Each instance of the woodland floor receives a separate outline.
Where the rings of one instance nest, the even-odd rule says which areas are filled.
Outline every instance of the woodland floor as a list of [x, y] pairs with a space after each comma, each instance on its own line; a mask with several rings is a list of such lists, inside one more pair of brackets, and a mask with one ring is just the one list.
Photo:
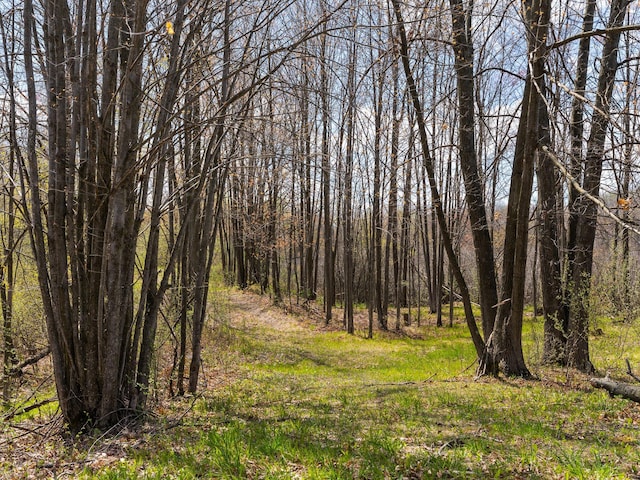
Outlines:
[[[474, 352], [463, 322], [457, 318], [452, 327], [435, 328], [433, 318], [423, 315], [422, 326], [403, 327], [402, 332], [375, 332], [374, 339], [366, 339], [367, 313], [358, 312], [354, 337], [341, 332], [341, 310], [328, 328], [324, 326], [322, 310], [315, 305], [274, 307], [266, 296], [224, 289], [212, 304], [201, 392], [197, 397], [167, 399], [171, 357], [167, 332], [159, 332], [157, 395], [151, 413], [142, 425], [104, 434], [89, 432], [73, 441], [63, 436], [60, 416], [54, 402], [9, 419], [10, 413], [53, 396], [47, 364], [31, 370], [21, 387], [22, 399], [0, 417], [0, 478], [237, 478], [274, 479], [567, 478], [640, 478], [640, 406], [591, 388], [586, 377], [570, 370], [542, 367], [537, 362], [541, 340], [540, 320], [528, 319], [524, 334], [528, 360], [538, 380], [500, 379], [474, 379]], [[630, 358], [635, 366], [640, 358], [637, 326], [599, 322], [600, 335], [593, 340], [596, 365], [605, 365], [611, 374], [624, 379], [623, 358]]]

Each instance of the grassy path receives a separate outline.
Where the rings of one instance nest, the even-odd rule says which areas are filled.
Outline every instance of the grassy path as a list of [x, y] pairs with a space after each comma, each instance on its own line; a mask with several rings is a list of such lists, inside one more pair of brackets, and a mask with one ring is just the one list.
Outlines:
[[323, 327], [318, 312], [309, 320], [303, 310], [290, 313], [270, 306], [268, 300], [250, 293], [230, 292], [221, 321], [210, 333], [209, 343], [218, 347], [208, 362], [215, 363], [209, 384], [218, 376], [227, 380], [205, 392], [180, 427], [152, 440], [153, 447], [132, 452], [125, 463], [101, 478], [135, 477], [143, 470], [148, 478], [298, 478], [311, 479], [476, 478], [632, 478], [640, 473], [639, 424], [639, 407], [591, 390], [579, 376], [569, 380], [565, 372], [545, 371], [551, 381], [473, 380], [473, 351], [463, 324], [441, 330], [430, 326], [411, 330], [412, 337], [379, 333], [373, 341]]
[[535, 478], [640, 478], [640, 406], [592, 390], [583, 377], [569, 371], [536, 369], [543, 381], [473, 379], [473, 349], [462, 322], [450, 328], [412, 327], [406, 335], [377, 332], [374, 340], [343, 334], [338, 327], [324, 328], [320, 312], [273, 308], [266, 297], [231, 291], [214, 309], [214, 322], [207, 334], [204, 387], [201, 397], [160, 401], [159, 417], [139, 432], [126, 432], [113, 439], [100, 438], [85, 455], [82, 473], [87, 478], [115, 479], [132, 478], [326, 479]]

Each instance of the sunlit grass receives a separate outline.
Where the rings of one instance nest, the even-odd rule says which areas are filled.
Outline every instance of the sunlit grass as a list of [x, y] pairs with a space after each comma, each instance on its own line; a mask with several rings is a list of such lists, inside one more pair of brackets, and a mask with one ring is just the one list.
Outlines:
[[54, 386], [49, 387], [25, 399], [20, 399], [10, 403], [5, 403], [0, 406], [0, 426], [2, 419], [8, 418], [13, 422], [20, 422], [30, 420], [36, 420], [40, 418], [50, 418], [58, 411], [59, 405], [56, 399], [56, 392]]
[[[436, 328], [431, 320], [412, 330], [414, 335], [377, 334], [373, 340], [320, 329], [305, 323], [305, 328], [275, 331], [264, 321], [241, 327], [220, 324], [210, 336], [219, 348], [209, 351], [209, 362], [234, 369], [235, 375], [228, 383], [205, 392], [178, 428], [146, 437], [142, 447], [131, 449], [121, 462], [102, 471], [85, 470], [86, 478], [259, 478], [272, 479], [501, 478], [632, 478], [640, 464], [640, 409], [636, 405], [590, 389], [582, 376], [562, 369], [549, 369], [538, 364], [542, 338], [542, 320], [528, 317], [523, 332], [527, 358], [541, 380], [487, 379], [474, 380], [475, 354], [464, 325], [458, 321], [453, 328]], [[619, 344], [627, 326], [602, 322], [603, 335], [593, 339], [594, 357], [615, 363], [620, 357]], [[637, 359], [638, 351], [628, 347], [629, 358]]]

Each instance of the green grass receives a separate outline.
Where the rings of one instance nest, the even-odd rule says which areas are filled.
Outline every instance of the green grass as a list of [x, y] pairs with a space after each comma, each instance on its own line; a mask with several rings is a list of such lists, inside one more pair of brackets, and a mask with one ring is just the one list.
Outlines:
[[[275, 330], [267, 326], [241, 327], [219, 326], [208, 340], [219, 345], [218, 350], [209, 349], [209, 362], [221, 370], [234, 372], [225, 384], [205, 391], [177, 428], [146, 435], [136, 447], [126, 448], [122, 460], [105, 468], [86, 467], [84, 478], [112, 479], [135, 478], [307, 479], [510, 478], [632, 478], [640, 464], [640, 409], [635, 405], [588, 388], [582, 376], [562, 370], [549, 370], [534, 364], [542, 337], [541, 324], [528, 319], [524, 334], [529, 360], [540, 381], [473, 379], [474, 352], [464, 325], [458, 323], [452, 328], [420, 327], [418, 339], [384, 334], [371, 340], [334, 331], [322, 331], [307, 323], [308, 329]], [[594, 340], [595, 357], [615, 363], [623, 327], [610, 322], [603, 327], [605, 335]], [[176, 412], [187, 405], [186, 400], [174, 405]], [[638, 351], [629, 348], [630, 357], [637, 358]]]

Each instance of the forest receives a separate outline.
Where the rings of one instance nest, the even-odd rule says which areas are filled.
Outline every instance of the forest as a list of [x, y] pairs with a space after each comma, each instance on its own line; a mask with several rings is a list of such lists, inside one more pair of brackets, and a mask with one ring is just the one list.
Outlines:
[[[194, 411], [224, 413], [213, 456], [235, 451], [234, 463], [173, 472], [176, 478], [514, 478], [636, 478], [640, 473], [627, 448], [638, 445], [640, 348], [638, 344], [640, 226], [637, 219], [640, 74], [640, 9], [631, 0], [534, 0], [483, 2], [467, 0], [0, 0], [0, 301], [2, 309], [2, 399], [0, 448], [25, 435], [94, 445], [115, 432], [192, 427]], [[518, 396], [536, 388], [537, 403], [585, 403], [590, 416], [602, 418], [613, 407], [633, 440], [590, 438], [603, 450], [579, 458], [572, 472], [570, 455], [549, 462], [551, 447], [524, 467], [508, 455], [490, 463], [485, 450], [465, 454], [482, 458], [478, 464], [453, 456], [452, 450], [503, 436], [448, 425], [465, 436], [437, 433], [436, 447], [425, 459], [408, 453], [409, 437], [394, 429], [377, 438], [370, 424], [343, 449], [331, 442], [344, 433], [324, 431], [336, 471], [321, 470], [326, 460], [289, 451], [293, 467], [265, 466], [233, 442], [251, 435], [229, 420], [250, 413], [237, 411], [257, 394], [285, 404], [265, 383], [238, 390], [244, 374], [254, 379], [268, 365], [272, 375], [310, 360], [310, 371], [289, 371], [291, 384], [273, 376], [273, 387], [306, 398], [299, 374], [315, 375], [320, 365], [335, 365], [335, 390], [320, 382], [313, 390], [339, 402], [329, 408], [368, 411], [370, 399], [359, 396], [375, 381], [409, 390], [423, 416], [406, 411], [405, 422], [434, 423], [429, 404], [444, 411], [456, 403], [435, 385], [439, 360], [424, 352], [441, 350], [441, 371], [463, 383], [480, 403], [514, 387], [513, 400], [537, 409]], [[287, 421], [321, 417], [322, 403], [302, 413], [294, 402], [291, 412], [263, 411], [262, 427]], [[362, 358], [360, 388], [332, 362], [351, 364], [349, 349]], [[385, 397], [384, 408], [401, 412], [409, 399]], [[386, 362], [398, 362], [395, 377], [374, 376]], [[607, 395], [595, 386], [626, 398], [595, 401], [574, 395]], [[283, 443], [309, 441], [310, 437], [280, 430]], [[137, 463], [109, 478], [143, 475]], [[8, 457], [0, 458], [0, 471], [17, 467]]]

